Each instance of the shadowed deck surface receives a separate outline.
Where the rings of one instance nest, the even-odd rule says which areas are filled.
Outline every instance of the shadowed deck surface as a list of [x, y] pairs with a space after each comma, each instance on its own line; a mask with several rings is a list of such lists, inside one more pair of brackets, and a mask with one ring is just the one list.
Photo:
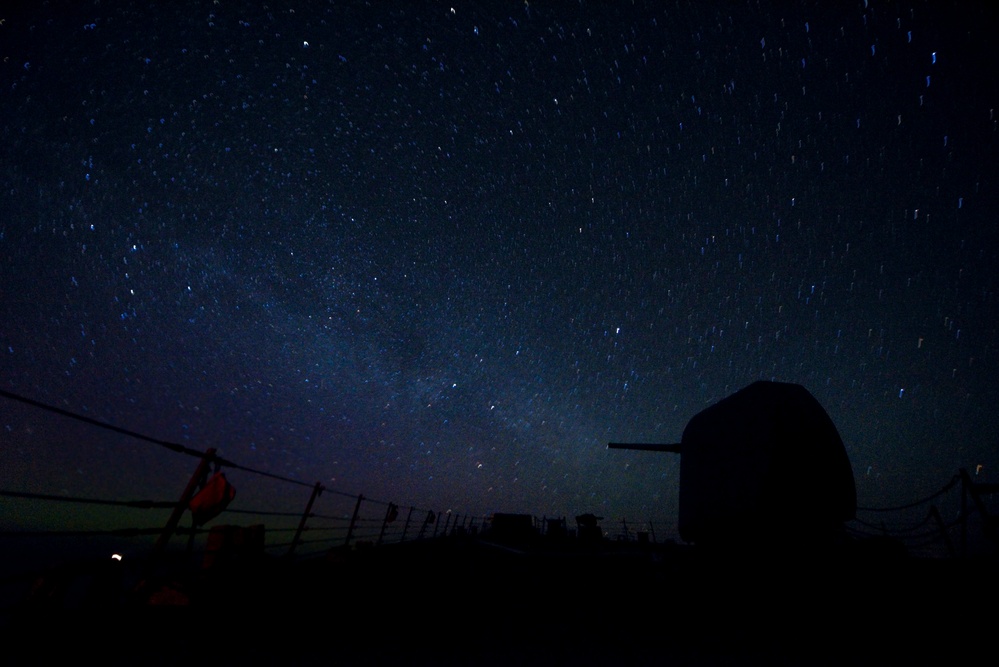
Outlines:
[[994, 601], [997, 590], [994, 561], [930, 561], [864, 554], [838, 558], [794, 556], [761, 559], [708, 556], [678, 545], [642, 545], [605, 542], [589, 546], [497, 545], [478, 539], [451, 538], [345, 552], [291, 564], [270, 560], [162, 580], [189, 601], [183, 606], [136, 604], [105, 600], [74, 610], [22, 609], [4, 631], [21, 646], [32, 647], [20, 664], [51, 664], [53, 659], [98, 660], [104, 665], [153, 664], [454, 664], [713, 664], [869, 664], [931, 656], [957, 661], [970, 657], [989, 636], [988, 615], [976, 610], [978, 601]]

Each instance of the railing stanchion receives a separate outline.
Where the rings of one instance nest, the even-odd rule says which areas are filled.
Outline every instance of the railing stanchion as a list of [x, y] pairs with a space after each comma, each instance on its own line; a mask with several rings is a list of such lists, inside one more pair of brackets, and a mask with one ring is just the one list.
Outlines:
[[415, 508], [411, 506], [407, 515], [407, 518], [399, 542], [404, 542], [411, 520], [411, 518]]
[[398, 506], [390, 502], [387, 507], [385, 516], [382, 524], [380, 533], [376, 544], [381, 545], [383, 541], [384, 535], [388, 524], [392, 522], [397, 518], [398, 512]]
[[302, 532], [304, 531], [307, 520], [311, 515], [314, 502], [321, 494], [324, 489], [320, 482], [316, 482], [306, 508], [302, 516], [292, 542], [285, 557], [291, 558], [300, 540]]
[[967, 526], [968, 516], [967, 510], [968, 500], [968, 485], [969, 479], [965, 470], [961, 467], [959, 471], [961, 482], [960, 514], [961, 520], [961, 530], [960, 534], [961, 540], [961, 556], [965, 558], [968, 554]]
[[160, 534], [154, 546], [152, 555], [154, 560], [161, 554], [169, 540], [175, 531], [183, 514], [188, 508], [190, 502], [195, 493], [197, 487], [206, 476], [208, 471], [208, 467], [215, 458], [216, 448], [208, 448], [200, 461], [196, 470], [190, 479], [180, 498], [174, 508], [163, 530]]
[[436, 534], [436, 516], [432, 510], [428, 510], [427, 514], [421, 526], [419, 535], [417, 539], [423, 540], [428, 525], [435, 522], [435, 536]]
[[348, 529], [344, 545], [344, 547], [349, 547], [359, 514], [360, 507], [364, 498], [363, 494], [358, 494], [357, 501], [355, 507]]
[[934, 521], [947, 548], [949, 555], [952, 559], [956, 557], [955, 549], [948, 533], [947, 528], [936, 506], [932, 505], [930, 509], [930, 516]]

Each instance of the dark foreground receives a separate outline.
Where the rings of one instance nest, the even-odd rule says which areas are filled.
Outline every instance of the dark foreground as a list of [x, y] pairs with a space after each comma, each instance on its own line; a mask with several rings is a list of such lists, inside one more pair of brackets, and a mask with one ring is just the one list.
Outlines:
[[110, 567], [105, 574], [104, 591], [69, 609], [34, 598], [9, 611], [3, 626], [10, 664], [158, 665], [780, 665], [897, 664], [905, 660], [939, 659], [956, 665], [989, 650], [995, 623], [990, 609], [998, 592], [995, 560], [957, 561], [907, 559], [900, 556], [736, 558], [704, 555], [683, 547], [607, 543], [571, 548], [502, 547], [479, 540], [450, 538], [344, 552], [300, 562], [262, 561], [156, 579], [140, 595], [127, 592]]

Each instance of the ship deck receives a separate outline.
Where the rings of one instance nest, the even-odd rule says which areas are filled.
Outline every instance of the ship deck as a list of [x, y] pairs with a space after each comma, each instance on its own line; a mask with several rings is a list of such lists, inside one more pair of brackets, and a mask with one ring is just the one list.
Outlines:
[[20, 645], [33, 647], [24, 664], [47, 664], [67, 656], [104, 665], [386, 664], [485, 665], [712, 664], [872, 664], [932, 656], [959, 663], [992, 637], [989, 619], [978, 602], [994, 600], [997, 590], [995, 560], [929, 560], [866, 554], [860, 558], [770, 554], [766, 558], [702, 553], [687, 546], [602, 542], [595, 544], [502, 544], [474, 538], [448, 538], [363, 549], [329, 551], [328, 555], [291, 562], [280, 560], [245, 561], [205, 570], [166, 570], [137, 586], [106, 569], [104, 592], [71, 609], [25, 603], [15, 611], [4, 631]]

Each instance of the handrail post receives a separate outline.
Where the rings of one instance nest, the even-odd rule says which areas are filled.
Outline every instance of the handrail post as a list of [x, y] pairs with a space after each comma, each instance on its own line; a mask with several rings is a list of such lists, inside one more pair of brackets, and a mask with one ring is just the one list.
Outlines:
[[305, 528], [308, 517], [311, 516], [313, 506], [315, 501], [321, 494], [324, 488], [320, 482], [316, 482], [306, 508], [302, 516], [298, 527], [288, 551], [285, 557], [291, 558], [300, 540], [301, 535]]
[[970, 480], [966, 470], [960, 467], [959, 472], [961, 479], [961, 501], [960, 505], [961, 523], [961, 547], [962, 557], [967, 557], [968, 553], [967, 538], [967, 523], [968, 519], [967, 510], [968, 487]]
[[951, 558], [955, 558], [956, 554], [945, 524], [936, 506], [931, 504], [930, 512], [930, 516], [934, 521], [944, 541], [946, 547]]
[[349, 547], [352, 536], [358, 517], [361, 504], [364, 498], [363, 494], [358, 494], [357, 501], [355, 507], [348, 530], [344, 545], [344, 547]]
[[415, 508], [411, 506], [407, 515], [407, 518], [399, 542], [404, 542], [410, 524], [411, 518]]
[[[432, 510], [428, 510], [426, 517], [422, 523], [419, 535], [417, 539], [421, 540], [424, 538], [427, 526], [432, 522], [436, 524], [436, 518], [434, 513]], [[435, 529], [435, 535], [436, 533], [436, 527]]]
[[981, 518], [982, 525], [982, 529], [986, 537], [991, 539], [996, 542], [999, 542], [999, 531], [996, 526], [985, 502], [982, 498], [983, 493], [988, 494], [996, 492], [998, 489], [994, 488], [994, 485], [984, 485], [976, 484], [971, 478], [966, 469], [961, 468], [960, 473], [964, 481], [963, 486], [967, 489], [967, 493], [971, 498]]
[[216, 448], [209, 448], [202, 457], [195, 471], [174, 508], [163, 530], [160, 534], [153, 548], [153, 559], [161, 554], [170, 538], [176, 530], [183, 513], [187, 510], [190, 502], [195, 493], [197, 487], [206, 476], [208, 467], [215, 458]]
[[382, 544], [385, 532], [389, 523], [395, 520], [398, 510], [398, 508], [395, 504], [390, 502], [387, 507], [385, 516], [382, 523], [380, 533], [376, 544], [378, 545]]

